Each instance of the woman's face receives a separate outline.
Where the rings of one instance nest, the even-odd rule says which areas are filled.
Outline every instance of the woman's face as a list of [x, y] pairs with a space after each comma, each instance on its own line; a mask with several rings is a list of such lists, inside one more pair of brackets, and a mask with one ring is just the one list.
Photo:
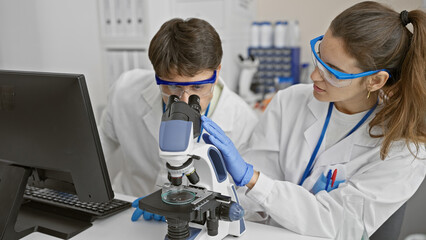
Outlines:
[[[336, 87], [332, 85], [324, 79], [322, 77], [319, 70], [317, 66], [311, 74], [311, 78], [314, 83], [314, 88], [313, 93], [315, 98], [320, 101], [327, 102], [335, 102], [337, 107], [338, 104], [345, 105], [352, 105], [358, 102], [360, 104], [364, 102], [367, 96], [367, 87], [365, 78], [360, 78], [352, 79], [350, 85], [345, 87]], [[334, 37], [329, 29], [320, 43], [319, 52], [319, 56], [323, 62], [332, 68], [341, 72], [350, 73], [354, 74], [364, 72], [359, 68], [357, 66], [357, 60], [351, 56], [346, 52], [344, 43], [342, 39]]]

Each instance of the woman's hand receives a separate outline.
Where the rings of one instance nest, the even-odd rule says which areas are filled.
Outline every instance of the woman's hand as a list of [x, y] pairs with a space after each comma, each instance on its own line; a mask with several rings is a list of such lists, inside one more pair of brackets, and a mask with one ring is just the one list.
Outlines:
[[222, 154], [224, 159], [227, 170], [230, 174], [234, 180], [235, 184], [238, 186], [244, 186], [249, 183], [253, 176], [254, 171], [252, 165], [245, 162], [232, 142], [226, 135], [220, 127], [210, 119], [204, 116], [201, 117], [203, 128], [210, 134], [203, 134], [203, 138], [206, 143], [212, 144], [218, 148]]

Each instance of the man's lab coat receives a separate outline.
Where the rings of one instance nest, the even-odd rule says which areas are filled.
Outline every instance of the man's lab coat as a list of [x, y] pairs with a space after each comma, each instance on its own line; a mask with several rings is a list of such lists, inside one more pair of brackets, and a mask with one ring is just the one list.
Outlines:
[[[99, 131], [109, 170], [113, 176], [113, 186], [115, 191], [134, 196], [145, 196], [156, 190], [156, 186], [168, 181], [165, 161], [159, 158], [159, 131], [163, 109], [162, 99], [160, 89], [156, 84], [153, 71], [137, 69], [124, 73], [111, 88], [108, 97], [108, 104], [103, 115]], [[224, 84], [223, 80], [219, 78], [219, 82], [224, 88], [213, 112], [209, 111], [209, 117], [217, 123], [234, 142], [236, 147], [241, 149], [248, 139], [257, 121], [257, 117], [252, 109], [237, 95]], [[119, 154], [112, 154], [119, 147]]]

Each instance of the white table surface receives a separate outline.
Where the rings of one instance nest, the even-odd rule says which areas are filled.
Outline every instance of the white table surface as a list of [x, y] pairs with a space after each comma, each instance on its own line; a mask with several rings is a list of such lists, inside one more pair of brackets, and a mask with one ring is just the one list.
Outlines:
[[[130, 219], [134, 209], [131, 208], [105, 219], [98, 219], [93, 222], [93, 226], [77, 235], [72, 238], [74, 240], [85, 240], [100, 239], [105, 240], [130, 239], [164, 239], [167, 231], [167, 224], [163, 222], [151, 221], [146, 221], [142, 219], [137, 222], [132, 222]], [[224, 239], [243, 240], [257, 240], [262, 238], [267, 239], [280, 239], [303, 240], [325, 240], [321, 238], [305, 236], [300, 235], [286, 229], [246, 221], [246, 231], [241, 237], [237, 238], [229, 236]], [[58, 240], [59, 238], [37, 232], [35, 232], [21, 239], [28, 240]], [[118, 194], [116, 194], [116, 198], [126, 200], [131, 202], [136, 198]]]

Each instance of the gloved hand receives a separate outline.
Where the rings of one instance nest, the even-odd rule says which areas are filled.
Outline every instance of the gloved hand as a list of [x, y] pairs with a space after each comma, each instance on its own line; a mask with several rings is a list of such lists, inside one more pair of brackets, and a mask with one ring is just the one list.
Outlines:
[[141, 216], [142, 214], [143, 216], [143, 218], [148, 221], [153, 219], [157, 221], [161, 221], [165, 222], [165, 217], [145, 211], [139, 208], [139, 200], [140, 200], [145, 197], [141, 197], [132, 202], [132, 207], [136, 208], [132, 215], [131, 219], [133, 222], [138, 221]]
[[222, 154], [225, 162], [226, 167], [228, 171], [234, 180], [237, 186], [245, 186], [251, 179], [253, 175], [253, 166], [245, 162], [232, 142], [226, 135], [220, 127], [210, 119], [204, 116], [201, 117], [203, 128], [211, 135], [203, 134], [203, 138], [206, 143], [212, 144], [218, 148]]

